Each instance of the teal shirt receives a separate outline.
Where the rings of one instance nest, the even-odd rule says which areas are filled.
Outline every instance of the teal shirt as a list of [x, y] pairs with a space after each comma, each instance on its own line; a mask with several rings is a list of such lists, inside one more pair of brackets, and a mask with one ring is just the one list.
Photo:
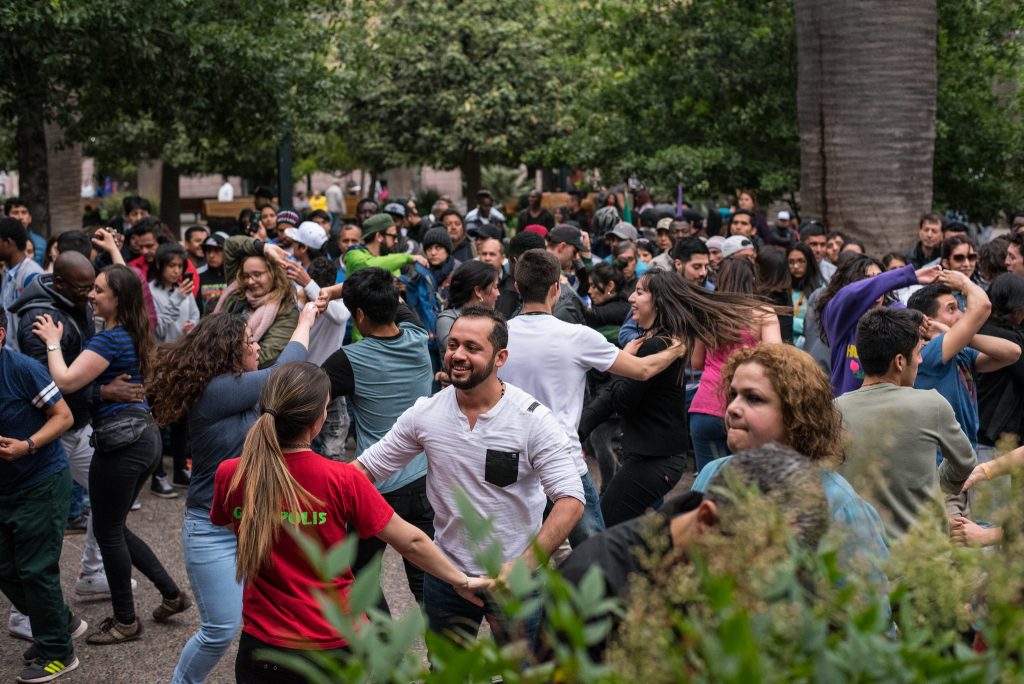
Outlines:
[[[353, 385], [349, 396], [354, 416], [356, 431], [355, 456], [359, 455], [382, 438], [394, 425], [400, 415], [420, 398], [431, 394], [433, 375], [427, 347], [428, 336], [426, 331], [416, 325], [404, 322], [399, 324], [401, 334], [392, 338], [364, 338], [341, 349], [351, 366]], [[382, 494], [394, 491], [424, 476], [427, 470], [426, 454], [421, 453], [390, 478], [375, 484]], [[323, 364], [329, 375], [334, 375], [333, 365], [336, 360], [333, 356]]]

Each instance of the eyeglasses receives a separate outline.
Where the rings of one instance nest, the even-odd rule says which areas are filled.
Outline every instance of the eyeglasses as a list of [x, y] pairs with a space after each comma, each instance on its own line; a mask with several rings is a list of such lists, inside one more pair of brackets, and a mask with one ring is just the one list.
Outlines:
[[94, 286], [93, 284], [83, 285], [76, 285], [63, 278], [55, 277], [55, 280], [57, 280], [68, 285], [72, 292], [79, 295], [85, 295], [92, 291]]
[[789, 259], [787, 263], [791, 266], [804, 265], [808, 264], [807, 263], [806, 259], [801, 258], [797, 259]]
[[253, 280], [257, 280], [267, 275], [267, 272], [263, 271], [264, 272], [258, 272], [242, 273], [239, 278], [243, 281]]
[[385, 232], [384, 235], [385, 237], [398, 240], [398, 233]]
[[959, 254], [950, 256], [950, 260], [955, 263], [963, 263], [966, 261], [973, 263], [977, 262], [978, 256], [975, 252], [967, 255]]

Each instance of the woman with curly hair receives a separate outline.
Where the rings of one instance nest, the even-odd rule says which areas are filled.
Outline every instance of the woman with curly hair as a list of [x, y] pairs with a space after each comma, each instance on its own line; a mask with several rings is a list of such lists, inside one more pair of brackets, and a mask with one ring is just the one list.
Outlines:
[[[878, 567], [888, 556], [882, 523], [878, 514], [835, 469], [844, 459], [842, 417], [834, 402], [830, 381], [811, 356], [788, 344], [764, 344], [736, 351], [722, 369], [722, 385], [728, 389], [726, 420], [728, 446], [735, 453], [773, 442], [792, 447], [820, 466], [821, 479], [833, 517], [833, 527], [840, 535], [840, 561], [845, 568], [854, 563], [867, 563], [860, 570], [866, 570], [877, 579], [883, 579]], [[692, 486], [693, 491], [704, 492], [715, 475], [731, 456], [713, 461], [701, 471]]]
[[222, 461], [239, 456], [249, 430], [258, 418], [257, 406], [261, 390], [275, 368], [283, 364], [306, 359], [310, 331], [317, 314], [315, 303], [305, 305], [290, 340], [273, 366], [258, 371], [260, 345], [243, 316], [217, 312], [203, 319], [192, 332], [164, 349], [154, 371], [154, 379], [149, 388], [154, 397], [153, 414], [162, 426], [186, 417], [192, 458], [192, 475], [188, 491], [182, 535], [186, 569], [200, 609], [201, 627], [184, 647], [172, 679], [174, 683], [202, 682], [232, 643], [241, 623], [242, 585], [235, 581], [236, 537], [229, 531], [210, 522], [215, 472]]
[[224, 263], [228, 286], [214, 309], [215, 313], [225, 312], [245, 315], [254, 340], [259, 343], [258, 366], [264, 368], [273, 365], [287, 343], [297, 323], [298, 311], [295, 289], [287, 277], [280, 248], [246, 236], [233, 236], [226, 241], [224, 248]]
[[[130, 403], [102, 400], [91, 407], [95, 451], [88, 475], [95, 537], [99, 545], [110, 590], [113, 616], [104, 620], [97, 631], [87, 637], [87, 644], [107, 645], [139, 639], [143, 626], [137, 615], [131, 582], [132, 566], [138, 568], [159, 591], [163, 599], [151, 615], [159, 623], [191, 606], [190, 598], [177, 585], [148, 545], [127, 527], [127, 517], [133, 501], [156, 468], [161, 457], [161, 439], [145, 399]], [[97, 276], [88, 297], [95, 315], [104, 318], [108, 327], [90, 338], [81, 353], [68, 366], [60, 351], [63, 323], [55, 323], [48, 313], [36, 318], [32, 331], [47, 344], [47, 360], [50, 374], [60, 391], [69, 394], [90, 385], [105, 386], [126, 373], [136, 385], [151, 376], [154, 344], [148, 315], [144, 305], [142, 284], [133, 270], [123, 265], [110, 265]]]

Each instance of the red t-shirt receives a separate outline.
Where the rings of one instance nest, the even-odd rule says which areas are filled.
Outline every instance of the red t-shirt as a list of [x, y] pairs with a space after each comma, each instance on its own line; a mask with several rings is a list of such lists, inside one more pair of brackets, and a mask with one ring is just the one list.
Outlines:
[[[314, 589], [336, 595], [341, 602], [345, 602], [354, 577], [350, 570], [329, 583], [322, 582], [299, 547], [286, 531], [282, 530], [267, 560], [254, 581], [245, 583], [243, 597], [243, 630], [265, 643], [292, 649], [332, 649], [347, 645], [324, 618], [313, 594]], [[290, 513], [288, 521], [317, 538], [324, 550], [346, 539], [346, 526], [351, 523], [362, 539], [379, 534], [395, 512], [370, 482], [353, 465], [329, 460], [311, 451], [285, 455], [288, 469], [296, 481], [324, 504], [307, 506], [308, 510]], [[240, 459], [222, 461], [215, 475], [214, 494], [210, 517], [214, 525], [225, 526], [240, 519], [245, 482], [228, 497], [227, 491]]]

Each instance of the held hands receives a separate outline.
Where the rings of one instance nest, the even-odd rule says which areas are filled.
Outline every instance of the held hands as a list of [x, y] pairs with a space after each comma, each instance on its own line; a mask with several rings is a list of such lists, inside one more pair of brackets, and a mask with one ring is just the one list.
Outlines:
[[317, 302], [307, 302], [302, 308], [299, 317], [299, 325], [304, 325], [311, 328], [320, 312], [317, 305]]
[[289, 262], [286, 252], [279, 246], [269, 243], [264, 243], [263, 254], [268, 260], [281, 267], [286, 269]]
[[470, 602], [479, 607], [483, 606], [485, 601], [479, 596], [477, 592], [488, 591], [495, 585], [495, 580], [487, 577], [471, 577], [467, 576], [463, 584], [453, 584], [452, 586], [463, 599]]
[[343, 283], [339, 283], [325, 288], [321, 288], [320, 292], [316, 301], [317, 308], [320, 313], [325, 312], [330, 301], [341, 298], [343, 290]]
[[63, 329], [63, 324], [60, 322], [54, 324], [52, 317], [48, 314], [37, 316], [32, 325], [32, 330], [35, 335], [41, 339], [48, 345], [59, 344], [62, 337]]
[[950, 537], [953, 543], [962, 546], [969, 546], [973, 547], [988, 546], [999, 542], [998, 528], [984, 528], [972, 521], [961, 516], [956, 516], [950, 522]]
[[937, 265], [926, 267], [917, 270], [915, 273], [918, 283], [922, 285], [926, 285], [931, 284], [937, 280], [942, 272], [941, 266]]
[[14, 461], [28, 454], [29, 452], [29, 444], [24, 440], [6, 437], [0, 437], [0, 459], [7, 461]]
[[117, 235], [105, 228], [101, 228], [95, 232], [92, 238], [92, 243], [109, 254], [119, 251], [123, 243], [123, 236]]

